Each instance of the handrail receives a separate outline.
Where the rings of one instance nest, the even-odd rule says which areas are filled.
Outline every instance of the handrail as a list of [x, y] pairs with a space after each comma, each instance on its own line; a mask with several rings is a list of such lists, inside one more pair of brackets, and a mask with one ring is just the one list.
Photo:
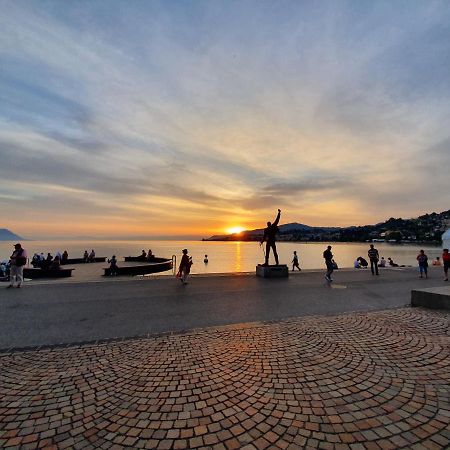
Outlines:
[[176, 271], [176, 262], [177, 258], [176, 255], [172, 255], [172, 265], [173, 275], [175, 275]]

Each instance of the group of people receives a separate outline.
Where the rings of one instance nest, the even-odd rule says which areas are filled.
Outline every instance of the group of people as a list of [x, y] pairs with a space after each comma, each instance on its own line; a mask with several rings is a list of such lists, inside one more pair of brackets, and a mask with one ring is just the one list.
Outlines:
[[54, 257], [49, 251], [46, 257], [43, 252], [34, 254], [31, 261], [31, 265], [36, 268], [56, 270], [60, 269], [61, 264], [65, 264], [68, 259], [68, 253], [66, 249], [63, 253], [57, 251]]
[[96, 254], [94, 249], [91, 249], [91, 252], [88, 252], [86, 249], [83, 255], [83, 259], [85, 263], [88, 263], [95, 262]]
[[[279, 231], [278, 226], [282, 210], [278, 209], [277, 215], [273, 223], [268, 221], [260, 245], [265, 242], [265, 267], [269, 264], [270, 251], [272, 249], [276, 265], [280, 265], [276, 247], [276, 235]], [[23, 268], [27, 260], [26, 250], [22, 248], [21, 243], [16, 243], [14, 251], [10, 258], [10, 283], [9, 287], [13, 287], [15, 281], [19, 289], [23, 281]], [[388, 265], [392, 267], [399, 267], [389, 256], [387, 263], [383, 256], [380, 260], [378, 250], [371, 243], [367, 254], [369, 262], [360, 255], [354, 262], [354, 268], [366, 268], [370, 265], [372, 275], [379, 276], [379, 267]], [[63, 254], [58, 251], [54, 259], [49, 252], [45, 258], [43, 253], [33, 255], [32, 266], [59, 268], [61, 261], [68, 260], [68, 254], [65, 250]], [[176, 276], [183, 284], [187, 284], [193, 262], [192, 257], [188, 255], [188, 249], [183, 249], [181, 259]], [[332, 252], [332, 246], [328, 245], [323, 254], [326, 267], [325, 279], [329, 282], [334, 281], [331, 277], [333, 272], [338, 268]], [[422, 249], [416, 259], [417, 259], [421, 279], [428, 276], [428, 257]], [[449, 249], [445, 248], [442, 254], [442, 260], [444, 272], [444, 280], [448, 282], [448, 271], [450, 267], [450, 256]], [[114, 254], [108, 261], [110, 265], [110, 275], [117, 275], [117, 259]], [[294, 250], [292, 262], [292, 272], [296, 269], [301, 271], [298, 254]], [[85, 262], [95, 262], [95, 252], [93, 248], [89, 254], [86, 249], [83, 258]], [[152, 250], [147, 251], [143, 250], [140, 256], [147, 261], [154, 258]], [[432, 265], [441, 265], [441, 261], [438, 256]], [[208, 264], [208, 255], [205, 254], [204, 263]], [[3, 264], [0, 270], [5, 271]]]

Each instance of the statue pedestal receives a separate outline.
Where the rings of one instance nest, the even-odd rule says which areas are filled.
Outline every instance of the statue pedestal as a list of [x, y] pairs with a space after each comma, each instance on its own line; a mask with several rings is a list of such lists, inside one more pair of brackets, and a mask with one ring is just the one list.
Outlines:
[[269, 265], [267, 266], [259, 264], [256, 267], [256, 275], [265, 278], [281, 278], [289, 276], [289, 271], [287, 265]]

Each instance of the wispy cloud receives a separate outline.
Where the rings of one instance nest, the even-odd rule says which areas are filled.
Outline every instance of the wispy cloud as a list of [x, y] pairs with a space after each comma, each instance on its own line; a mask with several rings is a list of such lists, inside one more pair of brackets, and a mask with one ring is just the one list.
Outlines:
[[[130, 232], [164, 234], [165, 230], [206, 234], [215, 232], [233, 220], [256, 226], [273, 214], [274, 208], [283, 207], [284, 218], [313, 224], [330, 225], [374, 222], [399, 213], [407, 216], [448, 207], [449, 199], [438, 184], [447, 180], [450, 47], [450, 5], [446, 2], [243, 2], [61, 2], [2, 1], [0, 47], [0, 204], [4, 225], [24, 234], [32, 234], [33, 221], [40, 220], [40, 230], [54, 230], [48, 223], [53, 213], [70, 219], [63, 222], [67, 232], [102, 225], [106, 235], [119, 223], [122, 235], [130, 225]], [[13, 219], [18, 208], [26, 211], [20, 224]]]

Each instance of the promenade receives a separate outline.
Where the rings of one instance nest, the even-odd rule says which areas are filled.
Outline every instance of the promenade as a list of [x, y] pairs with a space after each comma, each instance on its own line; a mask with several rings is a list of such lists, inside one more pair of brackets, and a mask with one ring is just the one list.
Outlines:
[[145, 448], [178, 449], [337, 449], [441, 449], [450, 448], [450, 313], [443, 311], [431, 311], [408, 307], [411, 288], [445, 285], [438, 271], [431, 271], [432, 279], [419, 281], [415, 269], [384, 270], [379, 278], [365, 271], [338, 271], [331, 287], [324, 283], [322, 273], [302, 273], [288, 279], [270, 280], [247, 276], [194, 277], [186, 287], [171, 278], [83, 283], [28, 284], [21, 290], [5, 290], [0, 293], [1, 332], [0, 373], [0, 448], [95, 449]]

